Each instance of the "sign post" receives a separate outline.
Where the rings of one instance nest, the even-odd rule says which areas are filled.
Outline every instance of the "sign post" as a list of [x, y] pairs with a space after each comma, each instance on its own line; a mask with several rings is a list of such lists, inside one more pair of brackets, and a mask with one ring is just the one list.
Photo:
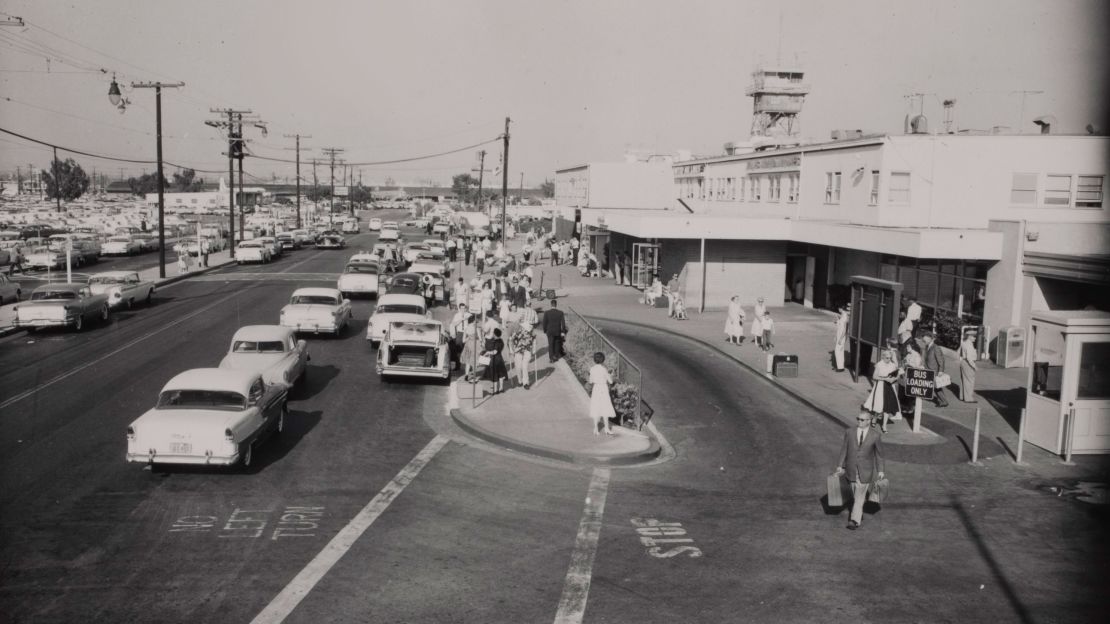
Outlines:
[[927, 369], [907, 368], [906, 372], [907, 394], [915, 399], [913, 433], [921, 433], [922, 405], [923, 399], [935, 399], [935, 372]]

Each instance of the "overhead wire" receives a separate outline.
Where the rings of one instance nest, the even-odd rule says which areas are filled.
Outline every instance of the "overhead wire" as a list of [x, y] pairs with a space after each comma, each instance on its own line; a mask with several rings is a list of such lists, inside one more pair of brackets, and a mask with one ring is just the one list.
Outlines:
[[[117, 162], [123, 162], [137, 164], [141, 164], [156, 165], [158, 161], [154, 160], [147, 160], [131, 159], [119, 157], [96, 154], [55, 144], [34, 138], [0, 127], [0, 132], [11, 135], [30, 142], [67, 152], [93, 158]], [[223, 170], [209, 170], [186, 166], [177, 164], [163, 159], [162, 164], [168, 166], [180, 169], [192, 169], [198, 172], [211, 173], [223, 173]]]
[[[474, 144], [438, 153], [392, 160], [360, 162], [345, 162], [344, 164], [348, 166], [358, 167], [363, 166], [375, 166], [411, 162], [430, 159], [453, 154], [470, 150], [501, 140], [500, 136]], [[296, 163], [296, 160], [267, 157], [253, 154], [247, 154], [247, 157], [276, 162], [291, 163]]]

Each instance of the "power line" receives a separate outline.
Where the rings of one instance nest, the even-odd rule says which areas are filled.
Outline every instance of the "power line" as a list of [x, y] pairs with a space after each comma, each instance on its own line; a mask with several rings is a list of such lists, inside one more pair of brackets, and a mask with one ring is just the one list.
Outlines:
[[[346, 164], [352, 166], [373, 166], [404, 163], [429, 159], [471, 150], [503, 139], [499, 136], [475, 144], [438, 153], [394, 160], [363, 162], [351, 162]], [[287, 159], [282, 159], [249, 154], [248, 157], [270, 161], [288, 163], [295, 163], [295, 161]]]
[[[104, 160], [137, 164], [157, 164], [157, 160], [148, 160], [130, 159], [96, 154], [47, 142], [24, 135], [4, 128], [0, 128], [0, 132], [11, 135], [30, 142], [71, 153]], [[200, 169], [193, 167], [184, 166], [167, 161], [163, 161], [166, 165], [180, 169], [192, 169], [195, 171], [205, 173], [222, 173], [221, 171]]]

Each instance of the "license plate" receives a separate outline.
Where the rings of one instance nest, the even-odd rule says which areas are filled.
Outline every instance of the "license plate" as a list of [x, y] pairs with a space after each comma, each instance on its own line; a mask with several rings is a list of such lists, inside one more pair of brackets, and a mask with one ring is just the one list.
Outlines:
[[190, 454], [192, 451], [192, 447], [191, 443], [170, 443], [170, 452], [173, 454]]

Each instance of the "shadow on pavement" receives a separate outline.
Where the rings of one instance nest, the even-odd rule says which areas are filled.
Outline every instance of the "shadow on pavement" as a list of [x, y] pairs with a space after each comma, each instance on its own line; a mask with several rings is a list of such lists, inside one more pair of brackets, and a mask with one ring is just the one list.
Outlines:
[[299, 387], [294, 389], [290, 398], [296, 400], [305, 400], [313, 397], [325, 390], [332, 380], [339, 375], [340, 369], [333, 365], [316, 365], [309, 363], [306, 367], [304, 377]]
[[1018, 387], [1005, 390], [983, 390], [976, 393], [991, 404], [991, 405], [1016, 433], [1019, 427], [1021, 412], [1026, 402], [1026, 391], [1024, 387]]

